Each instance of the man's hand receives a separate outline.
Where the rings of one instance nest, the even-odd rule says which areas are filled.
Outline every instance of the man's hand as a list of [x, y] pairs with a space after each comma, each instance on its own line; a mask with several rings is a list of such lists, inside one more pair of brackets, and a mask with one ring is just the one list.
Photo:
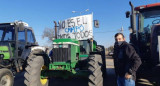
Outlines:
[[127, 73], [126, 72], [125, 77], [126, 79], [130, 79], [132, 75], [131, 75]]

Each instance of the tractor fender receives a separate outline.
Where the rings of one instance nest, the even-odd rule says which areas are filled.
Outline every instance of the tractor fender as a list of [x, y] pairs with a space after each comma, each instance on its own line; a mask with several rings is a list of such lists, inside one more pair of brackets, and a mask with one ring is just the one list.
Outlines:
[[38, 46], [33, 46], [35, 47], [31, 47], [31, 52], [29, 56], [29, 58], [33, 56], [33, 55], [37, 57], [40, 56], [42, 56], [44, 60], [44, 63], [47, 67], [49, 65], [50, 61], [50, 59], [47, 53], [48, 49], [49, 48]]
[[33, 47], [31, 47], [31, 50], [32, 54], [38, 55], [36, 54], [42, 55], [47, 54], [47, 50], [49, 50], [45, 47], [37, 46]]
[[36, 54], [42, 55], [43, 54], [44, 56], [45, 52], [46, 50], [47, 52], [47, 48], [39, 46], [36, 46], [32, 47], [25, 49], [24, 50], [22, 53], [21, 57], [25, 60], [29, 58], [27, 57], [31, 54], [38, 55]]
[[30, 57], [37, 56], [43, 56], [46, 60], [45, 59], [46, 63], [50, 61], [49, 60], [47, 53], [44, 51], [47, 51], [47, 48], [39, 46], [35, 46], [31, 47], [27, 49], [23, 52], [22, 57], [25, 58], [23, 66], [24, 69], [26, 67], [28, 59], [29, 60], [34, 58], [32, 58]]

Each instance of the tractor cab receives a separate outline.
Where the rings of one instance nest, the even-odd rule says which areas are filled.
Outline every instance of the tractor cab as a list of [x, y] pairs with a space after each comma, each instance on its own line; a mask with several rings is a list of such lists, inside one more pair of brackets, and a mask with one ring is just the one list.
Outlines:
[[35, 44], [36, 42], [32, 29], [33, 28], [28, 27], [28, 24], [23, 22], [14, 22], [12, 23], [0, 23], [0, 51], [1, 51], [0, 53], [2, 58], [5, 59], [11, 59], [21, 57], [22, 55], [23, 50], [29, 46]]
[[160, 62], [158, 44], [158, 36], [160, 36], [160, 3], [146, 5], [140, 6], [134, 8], [133, 4], [130, 1], [131, 11], [131, 16], [129, 11], [126, 12], [126, 16], [127, 18], [130, 17], [131, 23], [131, 31], [132, 33], [130, 35], [130, 42], [134, 44], [138, 49], [138, 51], [140, 55], [143, 62], [146, 62], [152, 65], [156, 65]]
[[86, 39], [88, 40], [80, 40], [80, 53], [83, 54], [89, 55], [90, 53], [96, 51], [96, 47], [97, 43], [95, 40], [91, 39]]
[[[158, 25], [159, 27], [160, 21], [160, 10], [159, 6], [160, 8], [160, 3], [155, 3], [157, 4], [153, 4], [142, 6], [136, 7], [135, 10], [137, 12], [136, 17], [136, 22], [137, 32], [140, 33], [136, 35], [139, 35], [139, 39], [141, 42], [148, 43], [151, 41], [150, 38], [151, 34], [154, 34], [150, 32], [153, 32], [154, 27]], [[149, 45], [151, 44], [146, 44]]]

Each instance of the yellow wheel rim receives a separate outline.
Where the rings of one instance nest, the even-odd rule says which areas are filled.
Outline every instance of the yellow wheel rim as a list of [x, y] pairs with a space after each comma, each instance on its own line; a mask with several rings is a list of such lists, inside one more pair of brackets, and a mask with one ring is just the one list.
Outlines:
[[45, 85], [47, 83], [48, 79], [40, 79], [42, 85]]
[[[40, 81], [42, 85], [45, 85], [48, 81], [48, 79], [44, 79], [40, 78]], [[46, 66], [42, 66], [41, 70], [43, 70], [47, 68]]]

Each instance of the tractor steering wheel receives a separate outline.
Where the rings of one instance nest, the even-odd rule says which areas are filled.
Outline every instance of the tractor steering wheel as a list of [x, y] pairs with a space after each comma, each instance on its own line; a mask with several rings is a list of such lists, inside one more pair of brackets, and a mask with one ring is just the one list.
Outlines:
[[156, 19], [152, 21], [152, 24], [160, 24], [160, 19]]

